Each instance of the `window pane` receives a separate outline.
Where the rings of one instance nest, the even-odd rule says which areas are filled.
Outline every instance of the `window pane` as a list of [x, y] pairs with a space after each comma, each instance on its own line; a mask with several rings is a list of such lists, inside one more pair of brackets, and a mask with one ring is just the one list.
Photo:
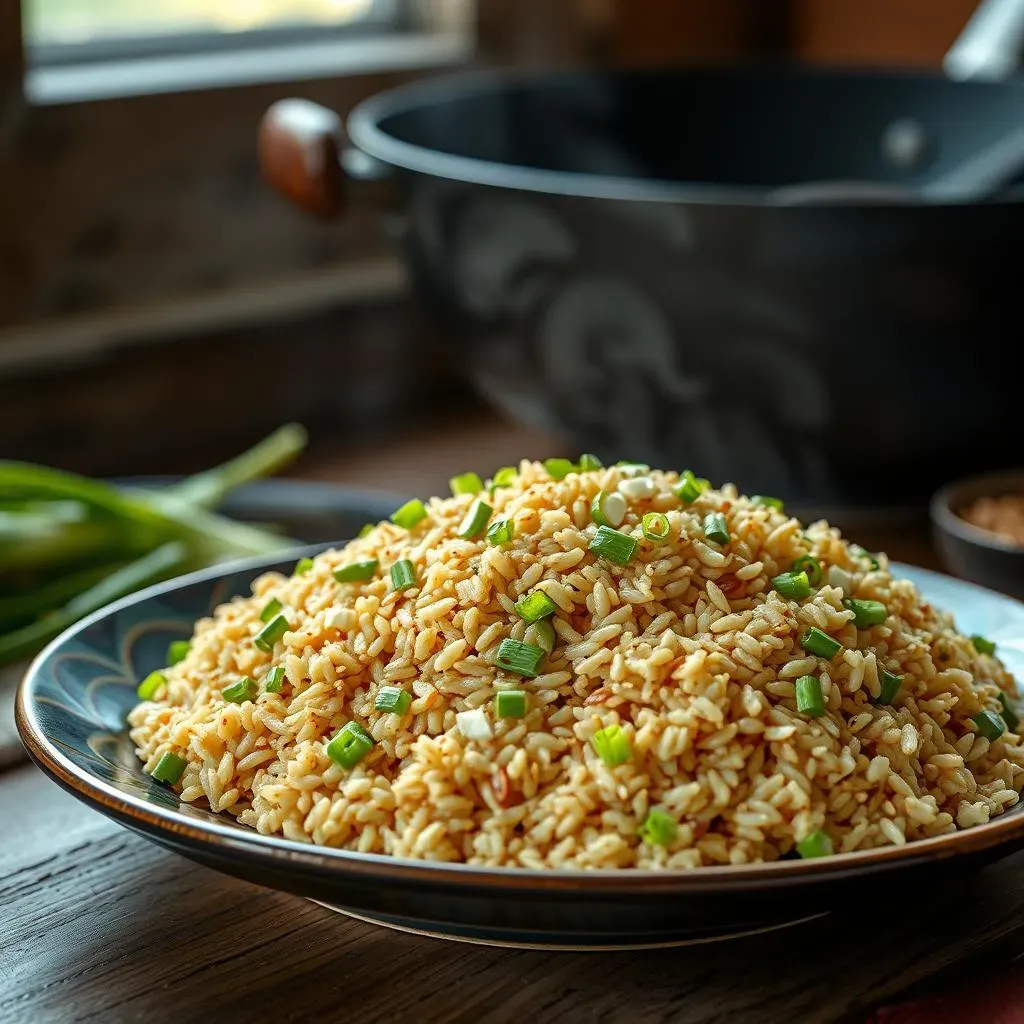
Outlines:
[[25, 21], [29, 43], [42, 45], [92, 42], [143, 36], [183, 35], [198, 32], [236, 32], [309, 24], [343, 25], [357, 23], [380, 11], [381, 0], [148, 0], [25, 0]]

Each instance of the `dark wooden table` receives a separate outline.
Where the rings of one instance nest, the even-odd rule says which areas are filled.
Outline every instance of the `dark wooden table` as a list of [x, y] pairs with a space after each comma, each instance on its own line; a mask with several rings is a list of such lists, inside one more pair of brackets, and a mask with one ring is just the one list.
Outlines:
[[[622, 1024], [863, 1021], [870, 1009], [916, 987], [930, 990], [1008, 962], [1024, 950], [1024, 855], [1013, 857], [942, 892], [910, 891], [900, 905], [877, 905], [870, 889], [851, 893], [846, 912], [771, 935], [700, 947], [636, 952], [584, 954], [502, 950], [415, 937], [363, 924], [301, 899], [248, 885], [197, 866], [124, 830], [65, 794], [23, 761], [0, 772], [0, 1023], [103, 1022], [325, 1021], [496, 1024], [517, 1020]], [[497, 466], [528, 450], [542, 456], [555, 450], [551, 440], [483, 420], [370, 455], [349, 456], [336, 444], [317, 445], [301, 469], [304, 475], [420, 492], [438, 491], [456, 470]], [[924, 532], [915, 528], [861, 539], [906, 560], [935, 564]]]

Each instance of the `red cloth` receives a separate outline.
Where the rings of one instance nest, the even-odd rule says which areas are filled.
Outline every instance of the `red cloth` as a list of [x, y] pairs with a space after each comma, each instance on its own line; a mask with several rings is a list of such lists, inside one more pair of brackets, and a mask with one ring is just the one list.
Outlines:
[[961, 985], [952, 992], [879, 1009], [868, 1018], [865, 1024], [1024, 1024], [1024, 964], [1014, 964], [1006, 974], [994, 977], [979, 976], [974, 983], [964, 984], [965, 979], [961, 979]]

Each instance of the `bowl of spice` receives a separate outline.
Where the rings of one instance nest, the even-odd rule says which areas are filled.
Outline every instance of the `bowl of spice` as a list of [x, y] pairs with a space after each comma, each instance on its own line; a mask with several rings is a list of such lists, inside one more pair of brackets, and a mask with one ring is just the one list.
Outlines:
[[931, 502], [930, 511], [936, 545], [949, 571], [963, 578], [1024, 599], [1024, 470], [1013, 470], [973, 477], [952, 483], [935, 494]]

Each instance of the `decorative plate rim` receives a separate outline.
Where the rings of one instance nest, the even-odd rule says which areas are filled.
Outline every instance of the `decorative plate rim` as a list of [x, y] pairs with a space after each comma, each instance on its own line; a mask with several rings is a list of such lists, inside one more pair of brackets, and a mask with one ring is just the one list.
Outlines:
[[[655, 894], [711, 893], [822, 884], [839, 878], [901, 869], [969, 853], [982, 853], [1024, 838], [1024, 804], [988, 822], [969, 829], [905, 844], [845, 853], [826, 858], [741, 865], [718, 865], [686, 870], [619, 869], [599, 870], [487, 867], [457, 863], [440, 863], [313, 845], [261, 834], [240, 824], [196, 820], [175, 809], [160, 808], [144, 798], [123, 791], [75, 765], [45, 733], [37, 717], [32, 697], [45, 665], [64, 645], [106, 618], [182, 588], [232, 575], [271, 567], [342, 544], [338, 543], [305, 545], [267, 556], [257, 556], [204, 569], [152, 586], [116, 601], [83, 619], [51, 642], [34, 660], [18, 688], [15, 715], [18, 732], [31, 758], [47, 775], [79, 799], [119, 822], [174, 844], [193, 843], [257, 863], [285, 861], [316, 873], [335, 872], [367, 880], [447, 887], [489, 887], [539, 895], [554, 889], [571, 890], [582, 899], [592, 893]], [[892, 563], [894, 571], [909, 570], [920, 579], [931, 579], [1016, 607], [1024, 617], [1022, 602], [982, 587], [916, 566]]]

